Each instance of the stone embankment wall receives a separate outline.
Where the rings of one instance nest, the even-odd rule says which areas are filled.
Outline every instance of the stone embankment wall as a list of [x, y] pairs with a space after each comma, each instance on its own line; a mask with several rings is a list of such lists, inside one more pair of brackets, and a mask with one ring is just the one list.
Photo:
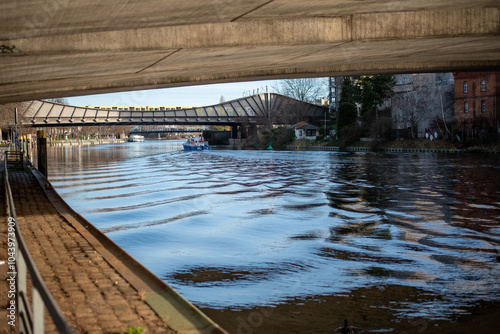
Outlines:
[[[285, 149], [296, 150], [304, 150], [327, 151], [339, 151], [362, 152], [368, 152], [375, 151], [368, 147], [349, 147], [341, 148], [337, 146], [316, 146], [288, 145]], [[384, 148], [376, 151], [391, 152], [414, 153], [420, 152], [435, 153], [462, 153], [475, 152], [474, 150], [458, 149], [454, 148], [448, 149], [433, 149], [411, 148]], [[500, 154], [500, 151], [493, 150], [489, 151], [481, 151], [481, 153], [493, 153]]]

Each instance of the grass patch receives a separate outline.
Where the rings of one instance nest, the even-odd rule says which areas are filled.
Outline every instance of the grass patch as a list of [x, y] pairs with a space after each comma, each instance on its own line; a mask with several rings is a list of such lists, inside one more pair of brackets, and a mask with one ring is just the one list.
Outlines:
[[125, 333], [130, 334], [141, 334], [145, 332], [145, 329], [143, 327], [139, 326], [134, 326], [136, 327], [128, 327]]

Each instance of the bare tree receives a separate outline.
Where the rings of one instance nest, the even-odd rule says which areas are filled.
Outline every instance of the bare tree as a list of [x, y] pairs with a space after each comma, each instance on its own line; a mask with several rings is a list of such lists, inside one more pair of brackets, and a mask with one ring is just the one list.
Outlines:
[[327, 92], [325, 91], [327, 86], [327, 82], [322, 78], [305, 78], [303, 79], [288, 79], [279, 81], [277, 85], [273, 86], [273, 89], [279, 94], [287, 96], [303, 102], [312, 102], [321, 97], [325, 96]]
[[453, 85], [448, 84], [445, 75], [429, 74], [422, 74], [414, 75], [410, 74], [397, 76], [401, 83], [395, 87], [395, 94], [392, 100], [392, 107], [394, 124], [398, 128], [408, 129], [410, 138], [414, 139], [418, 138], [419, 132], [426, 128], [431, 128], [435, 121], [438, 114], [446, 122], [447, 115], [451, 113], [453, 106]]
[[4, 138], [2, 132], [9, 132], [14, 127], [15, 119], [15, 107], [18, 111], [18, 134], [24, 134], [27, 130], [27, 126], [26, 128], [27, 120], [23, 114], [30, 102], [18, 102], [16, 103], [12, 103], [0, 105], [0, 139]]
[[422, 99], [423, 99], [422, 93], [414, 89], [410, 85], [411, 89], [397, 94], [393, 100], [393, 110], [394, 112], [393, 117], [399, 128], [409, 129], [409, 135], [412, 139], [416, 139], [418, 136], [418, 127], [420, 120], [425, 112], [425, 108], [422, 108], [423, 103]]
[[54, 98], [52, 99], [47, 99], [47, 101], [60, 104], [68, 104], [68, 100], [65, 98]]

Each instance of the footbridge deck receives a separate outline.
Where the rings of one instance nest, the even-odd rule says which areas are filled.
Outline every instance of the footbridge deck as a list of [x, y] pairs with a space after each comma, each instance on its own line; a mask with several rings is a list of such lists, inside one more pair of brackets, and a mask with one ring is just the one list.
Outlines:
[[221, 125], [257, 124], [271, 120], [275, 123], [288, 124], [290, 119], [309, 120], [318, 121], [324, 118], [327, 108], [309, 103], [298, 101], [288, 97], [272, 93], [264, 93], [238, 99], [210, 106], [176, 110], [114, 110], [72, 106], [39, 100], [33, 101], [24, 113], [24, 117], [32, 127], [77, 126], [114, 125]]

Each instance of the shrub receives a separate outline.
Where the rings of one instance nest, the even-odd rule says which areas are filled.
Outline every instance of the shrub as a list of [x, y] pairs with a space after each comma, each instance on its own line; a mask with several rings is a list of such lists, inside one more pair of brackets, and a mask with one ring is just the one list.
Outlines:
[[392, 119], [390, 116], [386, 116], [384, 115], [385, 116], [380, 116], [378, 121], [374, 120], [371, 125], [369, 133], [372, 138], [376, 138], [390, 140], [392, 135]]
[[356, 124], [351, 124], [353, 125], [345, 126], [341, 131], [341, 144], [340, 142], [341, 147], [344, 147], [356, 142], [360, 140], [364, 133], [363, 129], [358, 125]]
[[342, 137], [342, 130], [343, 128], [355, 123], [357, 119], [357, 110], [356, 106], [352, 103], [346, 102], [344, 102], [340, 104], [337, 117], [337, 126], [339, 131]]

